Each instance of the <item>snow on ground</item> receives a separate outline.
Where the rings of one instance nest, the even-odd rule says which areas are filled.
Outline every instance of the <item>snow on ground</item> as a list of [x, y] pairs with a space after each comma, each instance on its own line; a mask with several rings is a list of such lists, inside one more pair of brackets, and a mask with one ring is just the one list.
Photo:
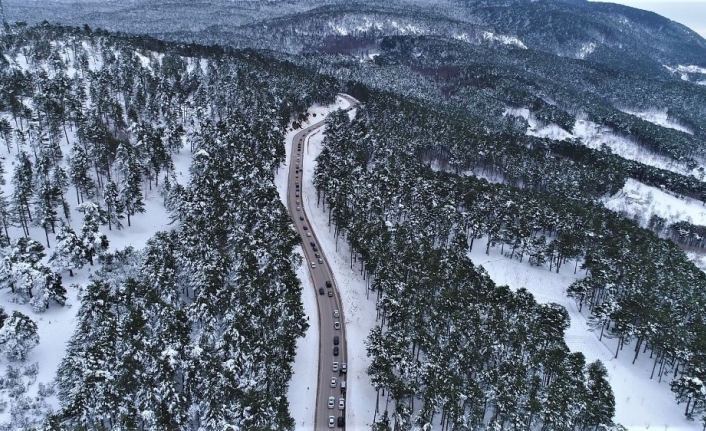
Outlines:
[[533, 294], [539, 303], [556, 303], [566, 307], [571, 319], [571, 324], [565, 335], [566, 343], [572, 352], [580, 351], [585, 355], [588, 363], [600, 359], [608, 369], [608, 376], [615, 395], [616, 407], [615, 421], [632, 431], [643, 430], [701, 430], [699, 423], [686, 421], [683, 415], [683, 407], [676, 404], [667, 379], [659, 383], [656, 379], [650, 380], [652, 364], [648, 354], [641, 354], [634, 366], [631, 364], [634, 354], [632, 347], [627, 345], [619, 354], [618, 359], [614, 359], [617, 340], [605, 338], [600, 342], [596, 333], [590, 332], [587, 322], [585, 306], [582, 313], [578, 311], [577, 304], [566, 296], [566, 288], [575, 280], [583, 276], [581, 269], [574, 275], [574, 261], [562, 266], [559, 275], [545, 267], [536, 267], [502, 256], [498, 248], [491, 249], [489, 255], [485, 254], [485, 239], [475, 241], [473, 249], [468, 255], [475, 264], [483, 266], [494, 281], [500, 285], [506, 284], [514, 290], [524, 287]]
[[[37, 323], [40, 340], [39, 345], [32, 351], [24, 364], [12, 364], [26, 366], [38, 363], [38, 373], [36, 379], [24, 378], [27, 389], [24, 395], [33, 399], [37, 395], [40, 384], [46, 385], [52, 383], [60, 362], [64, 355], [67, 343], [74, 331], [76, 314], [80, 306], [79, 289], [87, 284], [90, 274], [101, 266], [97, 264], [92, 267], [88, 265], [74, 272], [74, 278], [67, 273], [62, 274], [68, 298], [66, 306], [62, 307], [52, 303], [49, 309], [42, 313], [35, 313], [29, 304], [18, 303], [15, 297], [7, 290], [0, 291], [0, 304], [9, 315], [16, 310], [28, 316]], [[131, 217], [131, 226], [127, 227], [127, 221], [123, 220], [123, 230], [109, 230], [106, 225], [100, 230], [108, 236], [110, 252], [130, 246], [140, 249], [157, 231], [174, 229], [163, 203], [163, 198], [154, 183], [151, 191], [148, 184], [143, 185], [145, 212]], [[11, 180], [17, 148], [13, 143], [10, 153], [3, 145], [1, 154], [6, 184], [1, 188], [5, 196], [10, 196], [13, 188]], [[173, 156], [176, 177], [180, 183], [185, 184], [188, 179], [188, 171], [191, 160], [190, 148], [186, 147], [178, 154]], [[77, 201], [75, 190], [71, 185], [65, 196], [72, 210], [70, 226], [79, 233], [82, 223], [82, 214], [76, 211]], [[43, 229], [36, 227], [30, 227], [30, 237], [46, 247], [46, 239]], [[10, 404], [0, 412], [0, 424], [10, 422]], [[10, 238], [18, 238], [23, 235], [21, 228], [13, 227], [9, 229]], [[64, 155], [64, 168], [70, 147], [63, 138], [60, 145]], [[46, 398], [46, 402], [55, 410], [59, 407], [55, 394]], [[4, 375], [9, 364], [3, 355], [0, 359], [0, 375]], [[5, 390], [0, 395], [0, 405], [9, 401]], [[54, 234], [50, 233], [49, 240], [52, 248], [56, 243]], [[45, 250], [44, 265], [52, 252], [51, 248]], [[68, 136], [72, 143], [76, 139], [74, 131], [69, 131]], [[31, 154], [31, 146], [23, 149]]]
[[686, 221], [699, 225], [706, 225], [706, 206], [700, 201], [688, 197], [680, 198], [666, 192], [656, 187], [649, 186], [633, 179], [628, 179], [622, 190], [615, 195], [603, 200], [604, 205], [609, 209], [622, 214], [628, 218], [635, 219], [644, 227], [653, 214], [666, 219], [669, 224], [679, 221]]
[[579, 59], [585, 59], [586, 57], [594, 52], [596, 47], [597, 46], [595, 42], [590, 42], [588, 43], [584, 43], [580, 49], [577, 55], [578, 60]]
[[[641, 163], [685, 175], [699, 176], [698, 169], [690, 170], [680, 163], [670, 158], [653, 154], [639, 145], [636, 141], [621, 136], [609, 128], [580, 117], [576, 121], [571, 133], [554, 124], [543, 125], [538, 123], [528, 108], [506, 108], [503, 115], [511, 115], [525, 118], [528, 123], [527, 135], [557, 140], [572, 139], [578, 139], [584, 145], [590, 148], [599, 149], [604, 145], [610, 148], [613, 153], [629, 160], [633, 160]], [[668, 119], [666, 111], [655, 110], [640, 112], [623, 111], [660, 126], [675, 129], [686, 133], [693, 134], [691, 130], [686, 127]], [[706, 163], [702, 161], [701, 166], [706, 168]]]
[[693, 135], [693, 131], [687, 127], [669, 119], [666, 108], [662, 110], [654, 110], [638, 112], [639, 111], [621, 110], [624, 112], [638, 117], [644, 120], [663, 127], [670, 128], [684, 132]]
[[523, 49], [527, 49], [527, 46], [519, 39], [513, 36], [501, 35], [497, 35], [491, 32], [485, 31], [482, 34], [483, 39], [488, 41], [495, 42], [499, 42], [506, 45], [513, 45]]
[[528, 122], [527, 135], [558, 140], [566, 139], [573, 137], [570, 133], [555, 124], [541, 125], [539, 124], [534, 116], [528, 108], [511, 108], [507, 107], [502, 115], [508, 115], [525, 118]]
[[[310, 429], [314, 428], [318, 369], [319, 349], [319, 337], [318, 314], [315, 289], [306, 266], [301, 265], [296, 269], [297, 277], [302, 281], [303, 291], [302, 298], [309, 325], [304, 337], [298, 340], [296, 350], [296, 357], [294, 365], [294, 372], [288, 390], [288, 397], [291, 415], [295, 420], [295, 429], [300, 430]], [[306, 259], [300, 247], [297, 252], [305, 263]]]

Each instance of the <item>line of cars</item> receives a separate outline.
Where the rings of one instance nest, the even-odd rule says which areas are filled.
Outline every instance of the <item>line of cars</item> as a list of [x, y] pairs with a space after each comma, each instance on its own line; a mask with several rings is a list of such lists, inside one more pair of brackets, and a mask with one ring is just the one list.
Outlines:
[[[330, 415], [328, 419], [328, 427], [333, 429], [336, 425], [341, 428], [345, 426], [345, 417], [343, 413], [345, 406], [346, 381], [333, 376], [330, 381], [330, 387], [333, 388], [339, 387], [340, 382], [341, 395], [338, 399], [338, 408], [340, 412], [340, 416], [336, 416]], [[300, 192], [300, 159], [302, 138], [298, 141], [297, 154], [297, 163], [295, 166], [296, 182], [295, 184], [296, 210], [301, 212]], [[318, 249], [316, 242], [312, 240], [310, 242], [316, 261], [311, 260], [310, 264], [311, 268], [316, 268], [317, 264], [324, 264], [323, 259]], [[332, 366], [333, 372], [338, 372], [339, 376], [343, 376], [347, 371], [347, 364], [344, 362], [333, 361]], [[326, 290], [323, 286], [319, 288], [319, 294], [323, 296], [327, 290], [329, 298], [333, 297], [333, 286], [331, 280], [325, 281]], [[333, 337], [333, 356], [338, 357], [340, 353], [339, 348], [341, 341], [339, 334]], [[336, 397], [329, 396], [327, 405], [330, 410], [336, 408]], [[302, 228], [308, 238], [312, 236], [308, 226], [303, 225]], [[341, 321], [335, 320], [333, 324], [335, 330], [341, 330]], [[340, 319], [340, 313], [338, 309], [333, 309], [333, 315], [334, 319]], [[305, 217], [300, 214], [300, 221], [305, 221]]]
[[[345, 409], [346, 380], [340, 380], [341, 397], [338, 400], [338, 409], [342, 411]], [[347, 371], [347, 363], [343, 362], [333, 361], [332, 366], [332, 372], [339, 372], [339, 376], [343, 376]], [[345, 426], [345, 418], [343, 415], [337, 417], [329, 416], [328, 427], [332, 428], [337, 425], [339, 427]], [[339, 351], [340, 337], [336, 334], [333, 338], [333, 354], [335, 357], [339, 356]], [[337, 387], [339, 382], [337, 377], [333, 376], [331, 377], [330, 386], [333, 388]], [[335, 396], [330, 396], [328, 400], [328, 408], [333, 409], [335, 405]], [[334, 308], [333, 313], [334, 318], [340, 318], [340, 311]], [[341, 326], [339, 321], [334, 321], [334, 330], [340, 330]], [[325, 285], [332, 289], [332, 283], [328, 280]]]

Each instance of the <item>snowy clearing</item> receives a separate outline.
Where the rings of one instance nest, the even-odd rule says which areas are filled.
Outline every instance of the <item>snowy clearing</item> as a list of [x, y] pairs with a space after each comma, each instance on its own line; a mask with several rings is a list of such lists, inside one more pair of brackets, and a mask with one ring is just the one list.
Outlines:
[[685, 221], [699, 225], [706, 225], [706, 208], [702, 202], [688, 197], [680, 198], [666, 192], [656, 187], [649, 186], [633, 179], [628, 179], [623, 189], [614, 196], [604, 199], [603, 203], [607, 208], [619, 213], [628, 218], [636, 220], [641, 226], [645, 226], [653, 214], [666, 219], [668, 224], [680, 221]]
[[586, 307], [581, 314], [574, 301], [566, 296], [566, 288], [575, 280], [583, 276], [581, 269], [575, 276], [573, 261], [562, 267], [559, 275], [545, 267], [537, 267], [502, 256], [498, 248], [491, 248], [489, 256], [485, 254], [485, 239], [477, 240], [469, 256], [475, 264], [483, 266], [494, 281], [500, 285], [506, 284], [514, 290], [524, 287], [533, 294], [538, 302], [560, 304], [566, 308], [571, 319], [571, 325], [565, 335], [566, 342], [571, 352], [583, 352], [588, 363], [600, 358], [608, 370], [610, 382], [615, 395], [616, 407], [615, 421], [632, 431], [653, 429], [658, 430], [701, 430], [699, 423], [689, 422], [684, 418], [682, 406], [677, 405], [666, 379], [660, 383], [655, 379], [650, 381], [650, 374], [653, 364], [648, 355], [642, 355], [632, 366], [633, 352], [632, 346], [626, 346], [620, 353], [618, 359], [614, 359], [617, 340], [604, 338], [600, 342], [596, 333], [590, 331], [587, 324]]

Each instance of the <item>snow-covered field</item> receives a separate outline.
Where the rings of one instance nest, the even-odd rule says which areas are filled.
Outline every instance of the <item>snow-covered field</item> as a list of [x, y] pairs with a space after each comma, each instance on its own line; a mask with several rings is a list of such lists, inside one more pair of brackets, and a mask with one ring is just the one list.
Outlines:
[[575, 276], [573, 262], [561, 267], [559, 275], [545, 267], [535, 267], [502, 256], [499, 249], [491, 249], [489, 255], [485, 255], [485, 239], [477, 240], [469, 256], [475, 264], [483, 266], [494, 281], [499, 285], [506, 284], [514, 290], [524, 287], [533, 294], [538, 302], [560, 304], [566, 308], [571, 318], [571, 325], [565, 335], [566, 343], [572, 352], [582, 352], [586, 357], [587, 363], [600, 359], [607, 368], [611, 385], [615, 394], [616, 408], [615, 421], [632, 431], [643, 430], [701, 430], [699, 423], [685, 421], [683, 407], [676, 404], [667, 379], [659, 383], [656, 379], [649, 380], [653, 364], [648, 354], [641, 354], [634, 366], [631, 364], [634, 354], [633, 346], [626, 346], [619, 354], [618, 359], [614, 359], [617, 340], [605, 338], [599, 341], [598, 336], [589, 330], [586, 315], [579, 312], [577, 304], [566, 296], [566, 288], [575, 280], [583, 276], [581, 269]]
[[623, 215], [628, 218], [635, 219], [639, 222], [641, 226], [645, 226], [653, 214], [666, 219], [668, 224], [680, 221], [685, 221], [699, 225], [706, 225], [706, 206], [700, 201], [687, 197], [679, 198], [656, 187], [649, 186], [633, 179], [628, 179], [622, 190], [615, 195], [603, 200], [606, 207]]

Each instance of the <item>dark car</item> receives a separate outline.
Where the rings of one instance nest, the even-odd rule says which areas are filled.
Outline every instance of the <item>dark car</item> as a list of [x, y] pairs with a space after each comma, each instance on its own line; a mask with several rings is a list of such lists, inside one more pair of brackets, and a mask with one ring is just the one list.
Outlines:
[[310, 245], [313, 247], [317, 246], [315, 245], [317, 244], [313, 241], [310, 241]]
[[300, 220], [303, 221], [304, 219], [304, 217], [302, 216], [300, 216]]
[[334, 336], [333, 341], [334, 345], [339, 345], [340, 341], [339, 336]]
[[333, 349], [333, 356], [338, 356], [339, 354], [339, 347], [335, 346]]
[[308, 227], [307, 226], [303, 226], [303, 230], [308, 230]]
[[313, 247], [312, 245], [312, 250], [315, 252], [319, 251], [318, 250], [318, 248], [314, 245]]
[[338, 427], [343, 427], [345, 424], [345, 418], [343, 416], [339, 416], [337, 420], [337, 423]]
[[325, 283], [327, 288], [331, 288], [332, 286], [332, 285], [331, 281], [326, 281], [326, 283]]
[[324, 295], [324, 288], [322, 287], [320, 288], [319, 289], [319, 293], [320, 295]]

